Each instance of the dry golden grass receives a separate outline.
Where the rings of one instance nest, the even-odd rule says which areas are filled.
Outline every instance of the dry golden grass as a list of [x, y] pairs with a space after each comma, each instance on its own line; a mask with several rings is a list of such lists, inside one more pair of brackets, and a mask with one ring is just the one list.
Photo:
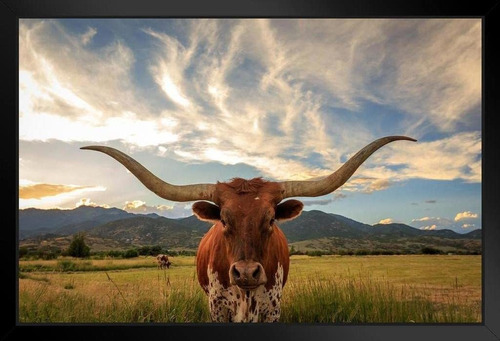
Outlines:
[[[285, 287], [281, 322], [481, 322], [481, 256], [326, 256], [320, 257], [292, 256], [289, 279]], [[197, 282], [194, 257], [179, 257], [172, 258], [173, 266], [168, 270], [158, 270], [153, 262], [153, 257], [122, 260], [86, 260], [20, 261], [20, 268], [32, 270], [21, 273], [19, 281], [20, 322], [208, 322], [207, 299]], [[84, 268], [84, 271], [62, 271], [61, 261], [76, 263], [65, 269]]]

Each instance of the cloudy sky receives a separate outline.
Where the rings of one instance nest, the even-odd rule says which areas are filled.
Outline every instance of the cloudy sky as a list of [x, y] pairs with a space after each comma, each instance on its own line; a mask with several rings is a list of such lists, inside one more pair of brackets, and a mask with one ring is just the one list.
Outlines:
[[368, 224], [398, 222], [424, 229], [450, 228], [458, 232], [468, 232], [481, 226], [481, 21], [477, 19], [281, 19], [274, 20], [92, 19], [37, 20], [21, 19], [19, 30], [19, 207], [72, 209], [80, 205], [116, 207], [132, 212], [154, 212], [169, 217], [191, 216], [191, 204], [165, 201], [149, 191], [122, 166], [110, 157], [97, 152], [80, 150], [81, 146], [97, 144], [111, 146], [129, 154], [166, 182], [181, 184], [225, 181], [235, 177], [251, 178], [261, 176], [270, 180], [300, 180], [320, 177], [331, 173], [357, 151], [375, 139], [389, 135], [405, 135], [418, 139], [418, 143], [398, 141], [385, 146], [369, 158], [346, 184], [332, 194], [316, 198], [303, 198], [306, 210], [317, 209], [346, 216]]

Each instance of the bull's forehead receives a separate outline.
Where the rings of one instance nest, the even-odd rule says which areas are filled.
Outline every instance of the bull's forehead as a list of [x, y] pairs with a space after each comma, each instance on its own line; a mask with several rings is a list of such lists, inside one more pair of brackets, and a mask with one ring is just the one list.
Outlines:
[[216, 203], [219, 207], [248, 212], [252, 211], [261, 210], [265, 211], [269, 207], [275, 207], [282, 199], [283, 190], [279, 183], [271, 182], [266, 182], [259, 179], [246, 180], [237, 179], [241, 181], [235, 184], [235, 181], [227, 183], [218, 183], [216, 186]]

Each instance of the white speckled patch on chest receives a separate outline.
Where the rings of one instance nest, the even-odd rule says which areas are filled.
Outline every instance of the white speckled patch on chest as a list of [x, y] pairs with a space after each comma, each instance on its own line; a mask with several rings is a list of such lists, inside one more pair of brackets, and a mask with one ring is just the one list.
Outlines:
[[217, 272], [213, 273], [211, 268], [207, 269], [209, 279], [209, 283], [207, 287], [209, 306], [212, 321], [217, 322], [278, 322], [280, 315], [280, 302], [282, 294], [283, 284], [283, 266], [279, 263], [275, 278], [275, 282], [273, 286], [270, 290], [266, 290], [263, 285], [252, 291], [242, 290], [238, 286], [231, 285], [227, 288], [224, 288], [218, 279]]

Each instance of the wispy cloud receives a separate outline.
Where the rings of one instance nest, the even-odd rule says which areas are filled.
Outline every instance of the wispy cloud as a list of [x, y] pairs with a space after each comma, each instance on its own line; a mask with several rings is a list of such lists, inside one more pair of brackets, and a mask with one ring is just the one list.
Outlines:
[[309, 206], [316, 205], [322, 206], [327, 205], [333, 202], [335, 200], [333, 199], [323, 199], [321, 200], [304, 200], [302, 201], [305, 206]]
[[[431, 126], [446, 137], [416, 143], [398, 142], [375, 154], [341, 190], [369, 193], [387, 188], [398, 182], [413, 178], [446, 180], [459, 179], [469, 182], [481, 182], [481, 134], [477, 131], [457, 132], [453, 130], [459, 123], [467, 127], [479, 114], [472, 109], [479, 106], [481, 95], [480, 20], [471, 19], [409, 20], [288, 20], [176, 20], [183, 33], [181, 38], [156, 28], [142, 27], [137, 29], [149, 41], [145, 70], [151, 82], [147, 88], [136, 80], [137, 57], [126, 39], [115, 40], [97, 49], [91, 45], [101, 32], [91, 27], [79, 34], [66, 31], [64, 26], [53, 20], [20, 20], [20, 139], [30, 141], [47, 140], [108, 142], [115, 139], [139, 148], [153, 147], [156, 154], [189, 162], [215, 162], [234, 165], [240, 163], [251, 165], [267, 177], [280, 180], [303, 180], [327, 175], [340, 166], [344, 159], [381, 134], [406, 133], [418, 138]], [[400, 124], [389, 128], [366, 112], [367, 103], [396, 108]]]
[[92, 27], [88, 27], [88, 29], [85, 33], [81, 35], [81, 41], [83, 45], [85, 45], [89, 44], [94, 36], [96, 35], [97, 31], [96, 29]]
[[[174, 131], [175, 123], [166, 113], [158, 112], [148, 106], [146, 101], [142, 100], [132, 80], [131, 70], [135, 60], [132, 50], [122, 42], [116, 41], [100, 49], [95, 50], [88, 47], [88, 39], [99, 33], [90, 29], [83, 36], [70, 34], [56, 21], [45, 20], [41, 21], [23, 21], [20, 25], [20, 54], [19, 87], [20, 98], [19, 139], [29, 141], [47, 141], [51, 139], [66, 141], [90, 141], [103, 142], [117, 139], [139, 146], [155, 145], [169, 143], [177, 139]], [[60, 53], [61, 49], [67, 52]]]

